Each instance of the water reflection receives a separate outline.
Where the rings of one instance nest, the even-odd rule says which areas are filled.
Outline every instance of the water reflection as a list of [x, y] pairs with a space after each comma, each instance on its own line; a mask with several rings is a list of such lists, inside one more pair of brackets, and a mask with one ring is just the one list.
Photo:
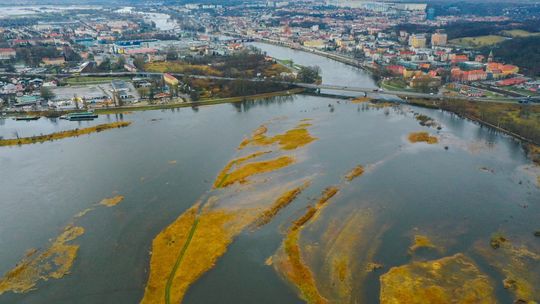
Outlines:
[[240, 102], [230, 103], [239, 113], [243, 112], [247, 112], [251, 109], [258, 107], [267, 107], [276, 104], [282, 104], [292, 102], [295, 100], [296, 96], [294, 95], [284, 95], [282, 96], [277, 96], [266, 98], [254, 100], [244, 100]]

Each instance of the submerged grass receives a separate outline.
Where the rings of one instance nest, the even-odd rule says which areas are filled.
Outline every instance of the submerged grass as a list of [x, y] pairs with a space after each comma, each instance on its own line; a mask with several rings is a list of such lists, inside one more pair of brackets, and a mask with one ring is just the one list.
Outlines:
[[359, 97], [352, 99], [352, 101], [351, 102], [355, 104], [363, 103], [371, 101], [371, 98], [367, 97]]
[[141, 303], [160, 303], [164, 302], [165, 292], [169, 283], [169, 278], [172, 273], [172, 270], [169, 265], [175, 265], [187, 241], [189, 234], [197, 218], [197, 213], [199, 209], [198, 204], [188, 210], [179, 217], [170, 225], [158, 234], [152, 243], [152, 248], [150, 264], [150, 275], [145, 290], [144, 296]]
[[240, 144], [239, 149], [242, 149], [250, 145], [257, 146], [266, 146], [274, 144], [279, 144], [280, 148], [284, 150], [293, 150], [306, 145], [316, 140], [316, 138], [312, 136], [307, 129], [311, 124], [304, 122], [296, 126], [295, 128], [288, 130], [284, 133], [269, 137], [266, 134], [268, 129], [264, 125], [260, 127], [252, 134], [251, 138], [247, 138]]
[[484, 243], [479, 242], [475, 244], [475, 250], [494, 268], [505, 277], [502, 283], [503, 287], [511, 292], [514, 296], [517, 303], [536, 303], [540, 298], [540, 278], [538, 274], [540, 273], [540, 254], [532, 252], [527, 245], [516, 246], [509, 240], [505, 238], [505, 242], [498, 243], [498, 248], [489, 247]]
[[258, 157], [262, 155], [270, 153], [270, 151], [260, 151], [262, 152], [257, 152], [250, 154], [249, 155], [237, 158], [229, 162], [222, 170], [218, 175], [214, 183], [214, 188], [220, 188], [225, 180], [229, 176], [229, 172], [233, 167], [241, 164], [251, 159], [257, 158]]
[[412, 253], [421, 248], [436, 248], [436, 247], [428, 237], [424, 235], [415, 235], [413, 244], [409, 247], [409, 252]]
[[282, 156], [277, 158], [269, 160], [257, 162], [249, 163], [223, 176], [223, 178], [216, 184], [216, 188], [221, 188], [226, 187], [233, 184], [238, 183], [242, 184], [247, 182], [247, 178], [254, 175], [275, 171], [281, 169], [290, 165], [295, 161], [293, 157], [287, 156]]
[[101, 203], [98, 204], [108, 207], [112, 207], [117, 205], [124, 200], [124, 196], [120, 195], [118, 195], [110, 198], [106, 198], [99, 202]]
[[74, 137], [87, 134], [104, 131], [109, 129], [120, 128], [129, 126], [132, 122], [125, 122], [117, 122], [105, 124], [102, 124], [86, 128], [63, 131], [46, 135], [43, 135], [28, 137], [13, 139], [0, 139], [0, 146], [10, 146], [30, 144], [41, 143], [41, 142], [52, 141], [70, 137]]
[[[237, 235], [247, 227], [252, 225], [261, 226], [267, 223], [283, 208], [292, 202], [310, 183], [307, 182], [300, 186], [282, 193], [272, 204], [275, 188], [258, 190], [252, 187], [242, 187], [251, 176], [277, 171], [294, 163], [295, 159], [287, 154], [268, 160], [252, 161], [256, 158], [272, 151], [259, 151], [254, 153], [237, 158], [229, 162], [217, 176], [213, 184], [213, 191], [225, 188], [233, 184], [241, 185], [233, 190], [219, 190], [225, 193], [227, 209], [219, 207], [221, 201], [215, 196], [211, 197], [203, 207], [196, 206], [188, 210], [154, 239], [150, 264], [150, 274], [143, 299], [141, 303], [180, 303], [189, 287], [205, 273], [213, 268], [218, 259], [225, 253], [228, 247]], [[263, 136], [268, 130], [263, 126], [254, 131], [253, 137]], [[281, 150], [286, 150], [292, 145], [286, 140], [287, 144], [280, 145]], [[250, 195], [243, 195], [243, 191], [248, 191]]]
[[307, 182], [302, 185], [291, 190], [285, 192], [276, 200], [272, 206], [264, 211], [262, 213], [259, 217], [255, 223], [255, 227], [261, 227], [265, 225], [271, 221], [278, 213], [282, 209], [289, 205], [295, 199], [300, 195], [302, 191], [308, 187], [310, 183]]
[[303, 261], [298, 244], [300, 230], [296, 229], [291, 229], [286, 238], [283, 244], [284, 246], [284, 251], [287, 257], [286, 261], [280, 261], [280, 267], [284, 270], [287, 277], [299, 290], [303, 299], [308, 303], [328, 303], [328, 300], [322, 296], [317, 288], [313, 274]]
[[368, 209], [361, 208], [338, 220], [335, 219], [329, 222], [315, 250], [308, 253], [312, 260], [321, 260], [315, 267], [319, 268], [316, 278], [321, 291], [331, 303], [360, 303], [365, 302], [363, 296], [363, 284], [368, 274], [375, 269], [383, 266], [373, 261], [375, 253], [380, 244], [380, 237], [387, 228], [377, 225], [375, 213]]
[[46, 281], [52, 278], [59, 279], [68, 274], [78, 253], [79, 245], [68, 244], [83, 234], [84, 234], [84, 228], [71, 225], [66, 227], [62, 233], [53, 241], [47, 249], [41, 252], [38, 250], [31, 250], [22, 260], [18, 265], [6, 273], [0, 280], [0, 295], [9, 291], [16, 293], [23, 293], [34, 289], [37, 284], [40, 280]]
[[481, 273], [473, 261], [462, 254], [458, 254], [433, 261], [421, 262], [413, 262], [409, 264], [392, 268], [386, 273], [380, 277], [380, 304], [406, 303], [410, 304], [437, 303], [483, 303], [488, 304], [497, 302], [494, 293], [494, 289], [491, 282], [487, 276]]
[[438, 143], [438, 138], [434, 136], [432, 136], [427, 132], [422, 131], [420, 132], [414, 132], [409, 134], [408, 138], [411, 143], [415, 143], [422, 142], [429, 144], [434, 144]]
[[155, 238], [152, 247], [152, 254], [150, 268], [150, 275], [143, 299], [141, 303], [180, 303], [189, 287], [206, 272], [212, 268], [220, 257], [224, 254], [232, 241], [247, 225], [251, 224], [256, 217], [249, 212], [202, 209], [197, 216], [198, 207], [194, 207], [182, 215]]
[[284, 256], [279, 258], [279, 263], [275, 264], [283, 273], [289, 281], [293, 283], [298, 289], [302, 298], [309, 303], [328, 303], [328, 300], [321, 295], [316, 285], [313, 273], [305, 263], [302, 258], [298, 242], [302, 228], [305, 224], [315, 217], [316, 215], [333, 196], [337, 193], [339, 189], [335, 187], [328, 187], [322, 194], [315, 206], [311, 206], [304, 214], [293, 223], [283, 242], [283, 246]]
[[345, 175], [345, 177], [347, 181], [351, 181], [355, 179], [357, 177], [361, 176], [364, 172], [365, 171], [363, 166], [361, 165], [359, 165], [355, 167]]

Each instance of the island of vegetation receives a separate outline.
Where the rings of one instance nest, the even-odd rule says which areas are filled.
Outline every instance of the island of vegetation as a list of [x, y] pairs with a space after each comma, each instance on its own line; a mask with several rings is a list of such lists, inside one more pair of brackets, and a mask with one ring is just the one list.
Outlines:
[[420, 132], [414, 132], [409, 134], [408, 138], [411, 143], [416, 143], [423, 142], [429, 144], [434, 144], [438, 143], [438, 138], [434, 136], [432, 136], [427, 132], [422, 131]]
[[493, 285], [489, 278], [481, 272], [471, 259], [460, 253], [452, 256], [433, 261], [421, 262], [413, 262], [404, 266], [394, 267], [388, 272], [380, 277], [381, 288], [380, 293], [380, 303], [385, 304], [406, 302], [411, 303], [496, 303]]
[[113, 197], [104, 199], [95, 205], [80, 212], [73, 216], [71, 223], [65, 226], [61, 234], [54, 239], [49, 241], [47, 249], [29, 249], [20, 261], [0, 279], [0, 295], [6, 292], [25, 293], [35, 289], [39, 281], [46, 281], [50, 279], [60, 279], [69, 274], [77, 256], [79, 251], [80, 245], [71, 243], [85, 233], [85, 228], [75, 224], [75, 222], [99, 206], [113, 207], [119, 204], [124, 198], [121, 194]]
[[75, 244], [70, 244], [70, 242], [76, 239], [85, 232], [84, 228], [76, 226], [68, 225], [64, 230], [56, 239], [51, 242], [48, 248], [44, 250], [32, 249], [28, 251], [24, 258], [20, 261], [16, 267], [6, 273], [0, 280], [0, 295], [6, 292], [11, 291], [17, 293], [23, 293], [34, 289], [39, 280], [59, 279], [68, 274], [73, 264], [80, 246]]
[[365, 170], [363, 166], [361, 165], [359, 165], [355, 167], [345, 175], [345, 177], [347, 181], [351, 181], [355, 179], [356, 177], [361, 176], [364, 172]]
[[281, 149], [288, 150], [292, 150], [306, 145], [317, 139], [311, 136], [306, 128], [312, 125], [306, 122], [302, 122], [294, 128], [287, 131], [283, 134], [267, 137], [267, 129], [264, 125], [259, 127], [252, 135], [251, 138], [247, 138], [240, 144], [239, 149], [242, 149], [250, 145], [259, 146], [267, 146], [276, 143], [280, 145]]
[[[282, 169], [294, 164], [296, 160], [290, 151], [306, 145], [313, 140], [306, 128], [301, 135], [311, 140], [294, 137], [302, 143], [294, 146], [279, 144], [276, 151], [263, 150], [266, 145], [254, 145], [254, 149], [263, 149], [236, 158], [228, 162], [222, 171], [218, 174], [208, 195], [182, 214], [170, 225], [157, 235], [153, 242], [150, 263], [150, 273], [142, 303], [177, 303], [181, 302], [189, 286], [214, 266], [217, 261], [226, 251], [231, 242], [247, 227], [259, 227], [271, 221], [279, 211], [291, 203], [309, 184], [307, 177], [283, 183], [279, 179], [272, 183], [268, 177], [260, 181], [270, 186], [252, 187], [248, 182], [251, 177], [257, 175], [279, 175]], [[268, 132], [268, 127], [264, 126], [253, 132], [255, 137]], [[288, 130], [276, 142], [287, 142]], [[271, 158], [266, 160], [256, 160], [267, 155]], [[242, 151], [242, 144], [237, 151]]]
[[409, 248], [409, 252], [412, 253], [421, 248], [436, 248], [436, 247], [428, 237], [424, 235], [416, 235], [415, 234], [413, 243]]
[[263, 212], [255, 223], [256, 227], [261, 227], [265, 225], [271, 221], [278, 213], [282, 209], [286, 207], [300, 195], [304, 189], [306, 189], [311, 183], [307, 182], [302, 185], [284, 193], [276, 200], [272, 206], [264, 211]]
[[[276, 270], [287, 281], [294, 286], [300, 297], [308, 303], [351, 303], [358, 302], [361, 298], [362, 284], [370, 272], [383, 267], [380, 263], [375, 262], [373, 257], [379, 247], [381, 234], [387, 229], [387, 225], [379, 226], [376, 222], [377, 214], [370, 208], [361, 208], [343, 215], [339, 220], [317, 221], [319, 217], [323, 216], [327, 205], [346, 184], [326, 188], [313, 206], [309, 206], [305, 212], [291, 224], [279, 250], [271, 259]], [[305, 233], [310, 233], [323, 230], [322, 236], [311, 242], [301, 240]], [[363, 172], [363, 167], [357, 166], [351, 170], [348, 174], [352, 179]], [[358, 247], [366, 250], [357, 251]]]
[[324, 191], [314, 206], [310, 206], [305, 213], [292, 224], [283, 242], [283, 254], [277, 256], [276, 266], [290, 282], [294, 284], [298, 289], [301, 297], [309, 303], [328, 303], [328, 300], [321, 295], [316, 285], [313, 273], [305, 263], [302, 258], [298, 242], [303, 226], [315, 217], [331, 198], [338, 193], [339, 189], [336, 187], [329, 187]]
[[516, 303], [535, 303], [540, 297], [540, 279], [537, 274], [540, 273], [540, 254], [538, 254], [537, 247], [532, 244], [527, 244], [527, 242], [513, 242], [498, 232], [493, 235], [490, 241], [490, 246], [485, 242], [478, 241], [475, 245], [475, 252], [479, 254], [488, 264], [504, 277], [500, 284], [514, 295]]
[[99, 203], [100, 205], [108, 207], [112, 207], [117, 205], [124, 200], [124, 196], [120, 195], [118, 195], [113, 197], [104, 199]]
[[40, 143], [48, 141], [52, 141], [70, 137], [74, 137], [82, 135], [94, 133], [116, 128], [121, 128], [129, 126], [132, 123], [121, 121], [112, 123], [102, 124], [86, 128], [63, 131], [46, 135], [9, 139], [0, 139], [0, 146], [12, 146], [30, 144]]

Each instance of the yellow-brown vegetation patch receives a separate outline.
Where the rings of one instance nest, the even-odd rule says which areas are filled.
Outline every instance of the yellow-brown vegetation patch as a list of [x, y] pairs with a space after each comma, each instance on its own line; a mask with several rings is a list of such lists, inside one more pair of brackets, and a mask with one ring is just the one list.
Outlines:
[[309, 268], [305, 264], [302, 259], [298, 242], [300, 230], [292, 228], [289, 232], [284, 240], [283, 247], [286, 257], [285, 259], [280, 259], [278, 264], [276, 266], [282, 270], [287, 279], [295, 285], [301, 293], [301, 297], [308, 303], [328, 303], [327, 299], [322, 296], [317, 288], [313, 274]]
[[273, 64], [263, 71], [264, 76], [269, 77], [278, 76], [282, 74], [280, 73], [289, 73], [290, 71], [288, 68], [280, 64], [277, 63]]
[[110, 198], [106, 198], [99, 202], [101, 203], [98, 204], [108, 207], [112, 207], [117, 205], [124, 200], [124, 196], [120, 195], [118, 195]]
[[299, 124], [298, 123], [297, 128], [307, 128], [312, 126], [312, 124], [310, 123], [304, 122]]
[[414, 132], [409, 134], [408, 138], [411, 143], [425, 142], [426, 143], [430, 144], [434, 144], [438, 143], [438, 138], [434, 136], [432, 136], [427, 132], [421, 131], [423, 132]]
[[312, 266], [321, 269], [314, 272], [318, 274], [315, 278], [322, 294], [332, 303], [364, 303], [363, 292], [363, 284], [369, 272], [382, 266], [373, 262], [373, 258], [380, 244], [380, 236], [387, 228], [376, 225], [375, 214], [369, 210], [363, 209], [354, 212], [345, 218], [330, 221], [316, 248], [307, 256], [313, 256], [315, 260], [323, 261], [322, 264]]
[[75, 226], [67, 226], [61, 234], [50, 244], [49, 248], [44, 251], [32, 250], [12, 269], [5, 274], [0, 280], [0, 295], [9, 291], [16, 293], [24, 293], [34, 289], [39, 280], [47, 280], [51, 278], [59, 279], [68, 274], [77, 255], [79, 245], [67, 244], [74, 240], [84, 233], [84, 228]]
[[264, 161], [249, 163], [231, 172], [225, 176], [223, 178], [216, 186], [216, 188], [221, 188], [226, 187], [235, 183], [239, 183], [242, 184], [247, 182], [247, 178], [254, 175], [266, 173], [270, 172], [275, 171], [288, 166], [295, 162], [293, 157], [287, 156], [281, 156], [281, 157], [274, 159]]
[[[167, 284], [168, 278], [177, 259], [180, 252], [186, 241], [191, 228], [195, 221], [199, 207], [197, 204], [182, 214], [170, 225], [158, 234], [154, 239], [152, 243], [152, 249], [150, 265], [150, 275], [145, 290], [144, 296], [141, 303], [163, 303], [165, 298], [165, 288]], [[179, 304], [179, 301], [174, 302]]]
[[280, 134], [270, 137], [266, 135], [268, 129], [264, 125], [260, 127], [252, 134], [251, 138], [247, 138], [243, 140], [238, 149], [242, 149], [249, 145], [260, 146], [266, 146], [274, 144], [279, 144], [281, 149], [286, 150], [293, 150], [306, 145], [317, 139], [312, 136], [306, 128], [312, 124], [304, 122], [292, 129]]
[[309, 186], [309, 182], [307, 182], [302, 185], [291, 190], [287, 191], [280, 196], [269, 208], [262, 212], [262, 213], [254, 224], [258, 227], [260, 227], [268, 223], [272, 220], [274, 216], [276, 216], [279, 211], [287, 206], [305, 189]]
[[164, 62], [157, 62], [147, 63], [144, 67], [146, 71], [153, 72], [166, 73], [164, 72], [173, 73], [189, 73], [201, 75], [212, 76], [223, 76], [223, 73], [209, 66], [205, 65], [194, 65], [179, 61], [168, 61]]
[[[181, 303], [184, 296], [189, 286], [215, 265], [216, 261], [226, 252], [228, 246], [237, 234], [254, 220], [253, 216], [237, 212], [233, 213], [223, 210], [202, 210], [201, 214], [197, 216], [198, 205], [182, 215], [172, 224], [158, 235], [154, 240], [152, 248], [152, 254], [149, 281], [146, 288], [144, 297], [141, 303]], [[196, 228], [190, 238], [189, 237], [194, 224]], [[185, 252], [181, 249], [185, 247]]]
[[522, 300], [528, 303], [536, 303], [540, 298], [540, 254], [534, 252], [524, 245], [518, 246], [513, 245], [509, 239], [504, 242], [500, 243], [496, 249], [489, 247], [483, 243], [478, 243], [474, 246], [479, 254], [492, 266], [506, 278], [501, 282], [503, 286], [515, 295], [516, 300]]
[[82, 211], [81, 211], [74, 216], [74, 218], [80, 218], [87, 214], [88, 213], [94, 210], [94, 207], [90, 208], [88, 208]]
[[345, 175], [346, 180], [351, 181], [357, 177], [363, 174], [365, 170], [364, 171], [364, 167], [362, 165], [358, 165], [350, 171]]
[[379, 101], [377, 102], [373, 102], [369, 103], [369, 106], [376, 108], [381, 108], [392, 107], [396, 106], [396, 104], [391, 102], [383, 102]]
[[384, 266], [383, 264], [374, 262], [368, 262], [365, 269], [368, 272], [372, 272], [379, 269], [383, 268]]
[[332, 187], [327, 187], [323, 192], [321, 196], [317, 202], [316, 208], [319, 209], [328, 202], [328, 200], [338, 193], [339, 189], [338, 187], [330, 186]]
[[246, 156], [240, 157], [229, 162], [222, 170], [218, 175], [214, 183], [214, 188], [219, 188], [228, 176], [229, 175], [229, 171], [235, 166], [239, 165], [247, 161], [248, 160], [256, 158], [262, 155], [270, 153], [270, 151], [259, 151], [261, 152], [256, 152]]
[[436, 248], [436, 247], [427, 236], [423, 235], [416, 235], [415, 234], [413, 243], [409, 248], [409, 252], [412, 253], [421, 248]]
[[28, 137], [13, 139], [0, 139], [0, 146], [10, 146], [30, 144], [38, 143], [72, 137], [98, 132], [110, 129], [126, 127], [132, 123], [130, 122], [113, 122], [115, 123], [102, 124], [86, 128], [63, 131], [46, 135], [42, 135], [38, 136]]
[[359, 97], [352, 99], [352, 101], [351, 102], [355, 104], [363, 103], [371, 101], [371, 98], [367, 97]]
[[302, 259], [300, 248], [298, 243], [302, 227], [315, 216], [328, 201], [331, 198], [338, 192], [338, 188], [334, 187], [329, 187], [324, 191], [314, 207], [309, 207], [305, 213], [293, 223], [287, 234], [282, 246], [283, 252], [283, 256], [277, 256], [279, 262], [275, 264], [277, 269], [282, 272], [287, 279], [298, 288], [301, 297], [309, 303], [328, 303], [328, 300], [321, 295], [318, 289], [312, 272]]
[[403, 266], [395, 267], [380, 277], [381, 288], [380, 293], [380, 304], [406, 303], [410, 304], [439, 303], [497, 303], [494, 293], [494, 289], [488, 277], [480, 272], [474, 262], [462, 254], [456, 255], [428, 262], [415, 262]]
[[533, 161], [535, 164], [540, 166], [540, 146], [535, 145], [533, 144], [529, 144], [527, 148], [529, 156]]

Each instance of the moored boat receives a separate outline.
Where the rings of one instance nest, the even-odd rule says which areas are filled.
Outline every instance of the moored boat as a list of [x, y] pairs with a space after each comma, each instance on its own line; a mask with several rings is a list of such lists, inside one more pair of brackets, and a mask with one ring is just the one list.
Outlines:
[[18, 117], [15, 117], [15, 120], [20, 121], [26, 121], [37, 120], [41, 117], [39, 116], [22, 116]]
[[60, 116], [61, 119], [66, 119], [71, 121], [88, 120], [92, 120], [98, 117], [98, 115], [93, 112], [87, 111], [89, 112], [84, 112], [68, 113], [70, 114]]

